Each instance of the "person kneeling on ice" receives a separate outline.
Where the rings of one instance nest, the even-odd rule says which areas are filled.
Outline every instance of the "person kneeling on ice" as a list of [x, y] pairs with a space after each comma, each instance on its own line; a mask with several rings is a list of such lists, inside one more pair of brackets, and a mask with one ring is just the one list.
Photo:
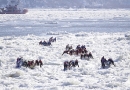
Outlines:
[[110, 67], [111, 64], [115, 66], [116, 66], [114, 63], [114, 62], [110, 57], [107, 61], [104, 57], [104, 55], [101, 59], [101, 64], [103, 69], [104, 68], [107, 66]]
[[41, 42], [40, 40], [39, 45], [42, 45], [42, 41]]
[[51, 44], [51, 42], [49, 42], [46, 44], [50, 46]]
[[70, 60], [69, 63], [69, 70], [71, 67], [75, 67], [75, 61], [74, 60]]
[[50, 37], [49, 40], [49, 42], [52, 42], [53, 41], [53, 37]]
[[27, 68], [28, 66], [28, 64], [26, 60], [22, 62], [24, 63], [21, 65]]
[[44, 40], [42, 44], [46, 44], [48, 43]]
[[76, 50], [77, 48], [77, 50], [81, 48], [80, 45], [77, 45]]
[[109, 58], [105, 63], [105, 65], [109, 66], [109, 68], [111, 64], [115, 66], [117, 66], [113, 63], [115, 62], [111, 59], [113, 58]]

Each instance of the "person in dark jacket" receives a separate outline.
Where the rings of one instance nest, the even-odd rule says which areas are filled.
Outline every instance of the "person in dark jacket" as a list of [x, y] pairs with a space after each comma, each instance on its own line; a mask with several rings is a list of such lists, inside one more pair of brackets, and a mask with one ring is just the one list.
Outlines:
[[70, 62], [66, 61], [64, 63], [64, 71], [68, 69], [69, 65], [69, 63]]
[[40, 67], [42, 67], [43, 63], [40, 59], [39, 62]]
[[109, 58], [107, 62], [109, 62], [109, 65], [111, 65], [111, 64], [115, 66], [116, 66], [114, 63], [113, 59], [111, 58]]
[[76, 58], [75, 62], [75, 66], [78, 66], [79, 68], [78, 60]]
[[101, 62], [102, 68], [105, 68], [105, 62], [107, 61], [104, 57], [104, 55], [101, 59]]

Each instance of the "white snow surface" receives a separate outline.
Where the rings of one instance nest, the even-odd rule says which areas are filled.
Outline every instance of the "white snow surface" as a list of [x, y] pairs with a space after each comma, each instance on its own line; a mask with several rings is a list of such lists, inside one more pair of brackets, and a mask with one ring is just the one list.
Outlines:
[[[117, 22], [119, 21], [123, 23], [125, 21], [130, 20], [130, 10], [83, 10], [85, 9], [77, 10], [65, 10], [61, 9], [53, 10], [52, 9], [46, 10], [40, 10], [38, 9], [34, 10], [29, 10], [28, 14], [22, 15], [0, 15], [0, 27], [6, 30], [2, 32], [0, 39], [0, 90], [130, 90], [130, 29], [119, 32], [118, 31], [114, 32], [109, 32], [109, 28], [107, 31], [98, 31], [93, 32], [89, 31], [77, 31], [73, 32], [65, 31], [60, 31], [46, 30], [46, 33], [42, 34], [43, 32], [37, 31], [41, 33], [37, 36], [33, 31], [29, 30], [28, 32], [32, 32], [32, 34], [24, 35], [22, 31], [19, 32], [11, 30], [15, 33], [7, 35], [9, 28], [3, 28], [3, 26], [7, 27], [11, 27], [11, 26], [16, 28], [16, 30], [20, 28], [24, 29], [33, 28], [34, 25], [38, 25], [42, 29], [42, 25], [47, 25], [52, 27], [59, 23], [60, 20], [75, 21], [80, 25], [80, 21], [88, 20], [95, 21], [115, 20], [115, 17]], [[94, 59], [86, 60], [81, 60], [79, 56], [73, 55], [71, 56], [67, 54], [62, 55], [63, 51], [64, 51], [67, 44], [73, 45], [74, 50], [78, 44], [85, 45], [88, 51], [92, 52]], [[26, 68], [27, 67], [16, 68], [16, 58], [22, 56], [24, 60], [32, 60], [41, 59], [43, 63], [42, 69], [37, 65], [34, 69]], [[63, 70], [63, 62], [67, 60], [76, 60], [77, 58], [79, 62], [79, 66], [66, 71]], [[106, 59], [111, 58], [115, 61], [116, 67], [112, 66], [108, 68], [104, 69], [101, 68], [101, 62], [100, 60], [103, 55]], [[57, 41], [52, 43], [52, 46], [45, 46], [39, 45], [39, 41], [44, 40], [48, 40], [51, 36], [56, 37]], [[69, 23], [65, 24], [63, 22], [64, 27], [68, 27], [69, 30]], [[28, 27], [29, 28], [24, 28], [24, 26]], [[15, 32], [17, 32], [18, 36]], [[62, 27], [57, 26], [60, 28]], [[88, 27], [83, 27], [86, 28]]]

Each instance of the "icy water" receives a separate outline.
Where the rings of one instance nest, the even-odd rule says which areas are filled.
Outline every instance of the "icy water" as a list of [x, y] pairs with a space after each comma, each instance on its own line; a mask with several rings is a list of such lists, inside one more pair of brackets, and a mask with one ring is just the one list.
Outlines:
[[[130, 31], [130, 10], [88, 10], [89, 13], [86, 12], [88, 11], [80, 11], [82, 10], [76, 11], [70, 11], [64, 10], [66, 11], [56, 10], [55, 12], [53, 9], [51, 13], [51, 10], [40, 10], [36, 9], [38, 10], [30, 10], [28, 14], [24, 15], [1, 15], [0, 18], [1, 18], [0, 23], [0, 36], [6, 36], [15, 35], [15, 36], [32, 34], [37, 35], [45, 34], [52, 31], [55, 32], [62, 32], [60, 31], [73, 33], [82, 32], [121, 32]], [[78, 14], [79, 13], [81, 14]]]
[[[0, 15], [0, 90], [130, 90], [130, 29], [130, 10], [57, 10], [42, 10], [36, 9], [38, 10], [29, 10], [29, 13], [22, 15]], [[92, 52], [94, 58], [88, 60], [87, 58], [81, 59], [79, 55], [72, 55], [66, 54], [62, 55], [63, 51], [64, 51], [67, 44], [72, 45], [74, 51], [78, 45], [85, 45], [88, 52]], [[17, 57], [23, 57], [23, 60], [29, 61], [32, 60], [43, 60], [43, 66], [41, 67], [37, 66], [32, 69], [21, 66], [21, 68], [17, 68]], [[101, 67], [101, 59], [103, 55], [106, 59], [113, 58], [116, 67], [112, 65], [103, 69]], [[77, 60], [75, 59], [79, 60], [79, 67], [72, 67], [64, 72], [64, 61]], [[44, 40], [48, 41], [51, 36], [56, 37], [56, 42], [53, 42], [51, 46], [39, 45], [39, 41], [43, 41]], [[35, 34], [33, 35], [27, 35], [29, 34]]]

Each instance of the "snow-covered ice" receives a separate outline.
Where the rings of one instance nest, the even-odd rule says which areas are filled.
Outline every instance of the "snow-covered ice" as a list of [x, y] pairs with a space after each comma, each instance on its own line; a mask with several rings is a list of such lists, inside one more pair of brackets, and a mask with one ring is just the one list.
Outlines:
[[[44, 10], [36, 9], [30, 9], [28, 14], [22, 15], [0, 15], [0, 49], [0, 89], [3, 90], [130, 90], [130, 29], [130, 10], [114, 9], [100, 9], [102, 10], [94, 9], [67, 10], [61, 9], [48, 9]], [[88, 51], [92, 52], [94, 59], [86, 60], [81, 60], [79, 56], [73, 55], [71, 56], [67, 54], [62, 55], [63, 51], [64, 51], [67, 44], [72, 45], [74, 49], [78, 44], [85, 45]], [[40, 59], [44, 62], [42, 68], [37, 66], [33, 69], [27, 68], [26, 67], [16, 68], [16, 58], [22, 56], [26, 60], [33, 60]], [[76, 60], [77, 58], [79, 61], [79, 67], [72, 68], [71, 70], [63, 71], [63, 62], [67, 60]], [[104, 69], [101, 68], [101, 60], [100, 62], [102, 56], [105, 56], [106, 59], [111, 58], [115, 61], [116, 67], [112, 66], [108, 68]], [[44, 40], [48, 40], [51, 36], [56, 37], [57, 41], [52, 43], [52, 46], [45, 46], [39, 45], [39, 41]]]

